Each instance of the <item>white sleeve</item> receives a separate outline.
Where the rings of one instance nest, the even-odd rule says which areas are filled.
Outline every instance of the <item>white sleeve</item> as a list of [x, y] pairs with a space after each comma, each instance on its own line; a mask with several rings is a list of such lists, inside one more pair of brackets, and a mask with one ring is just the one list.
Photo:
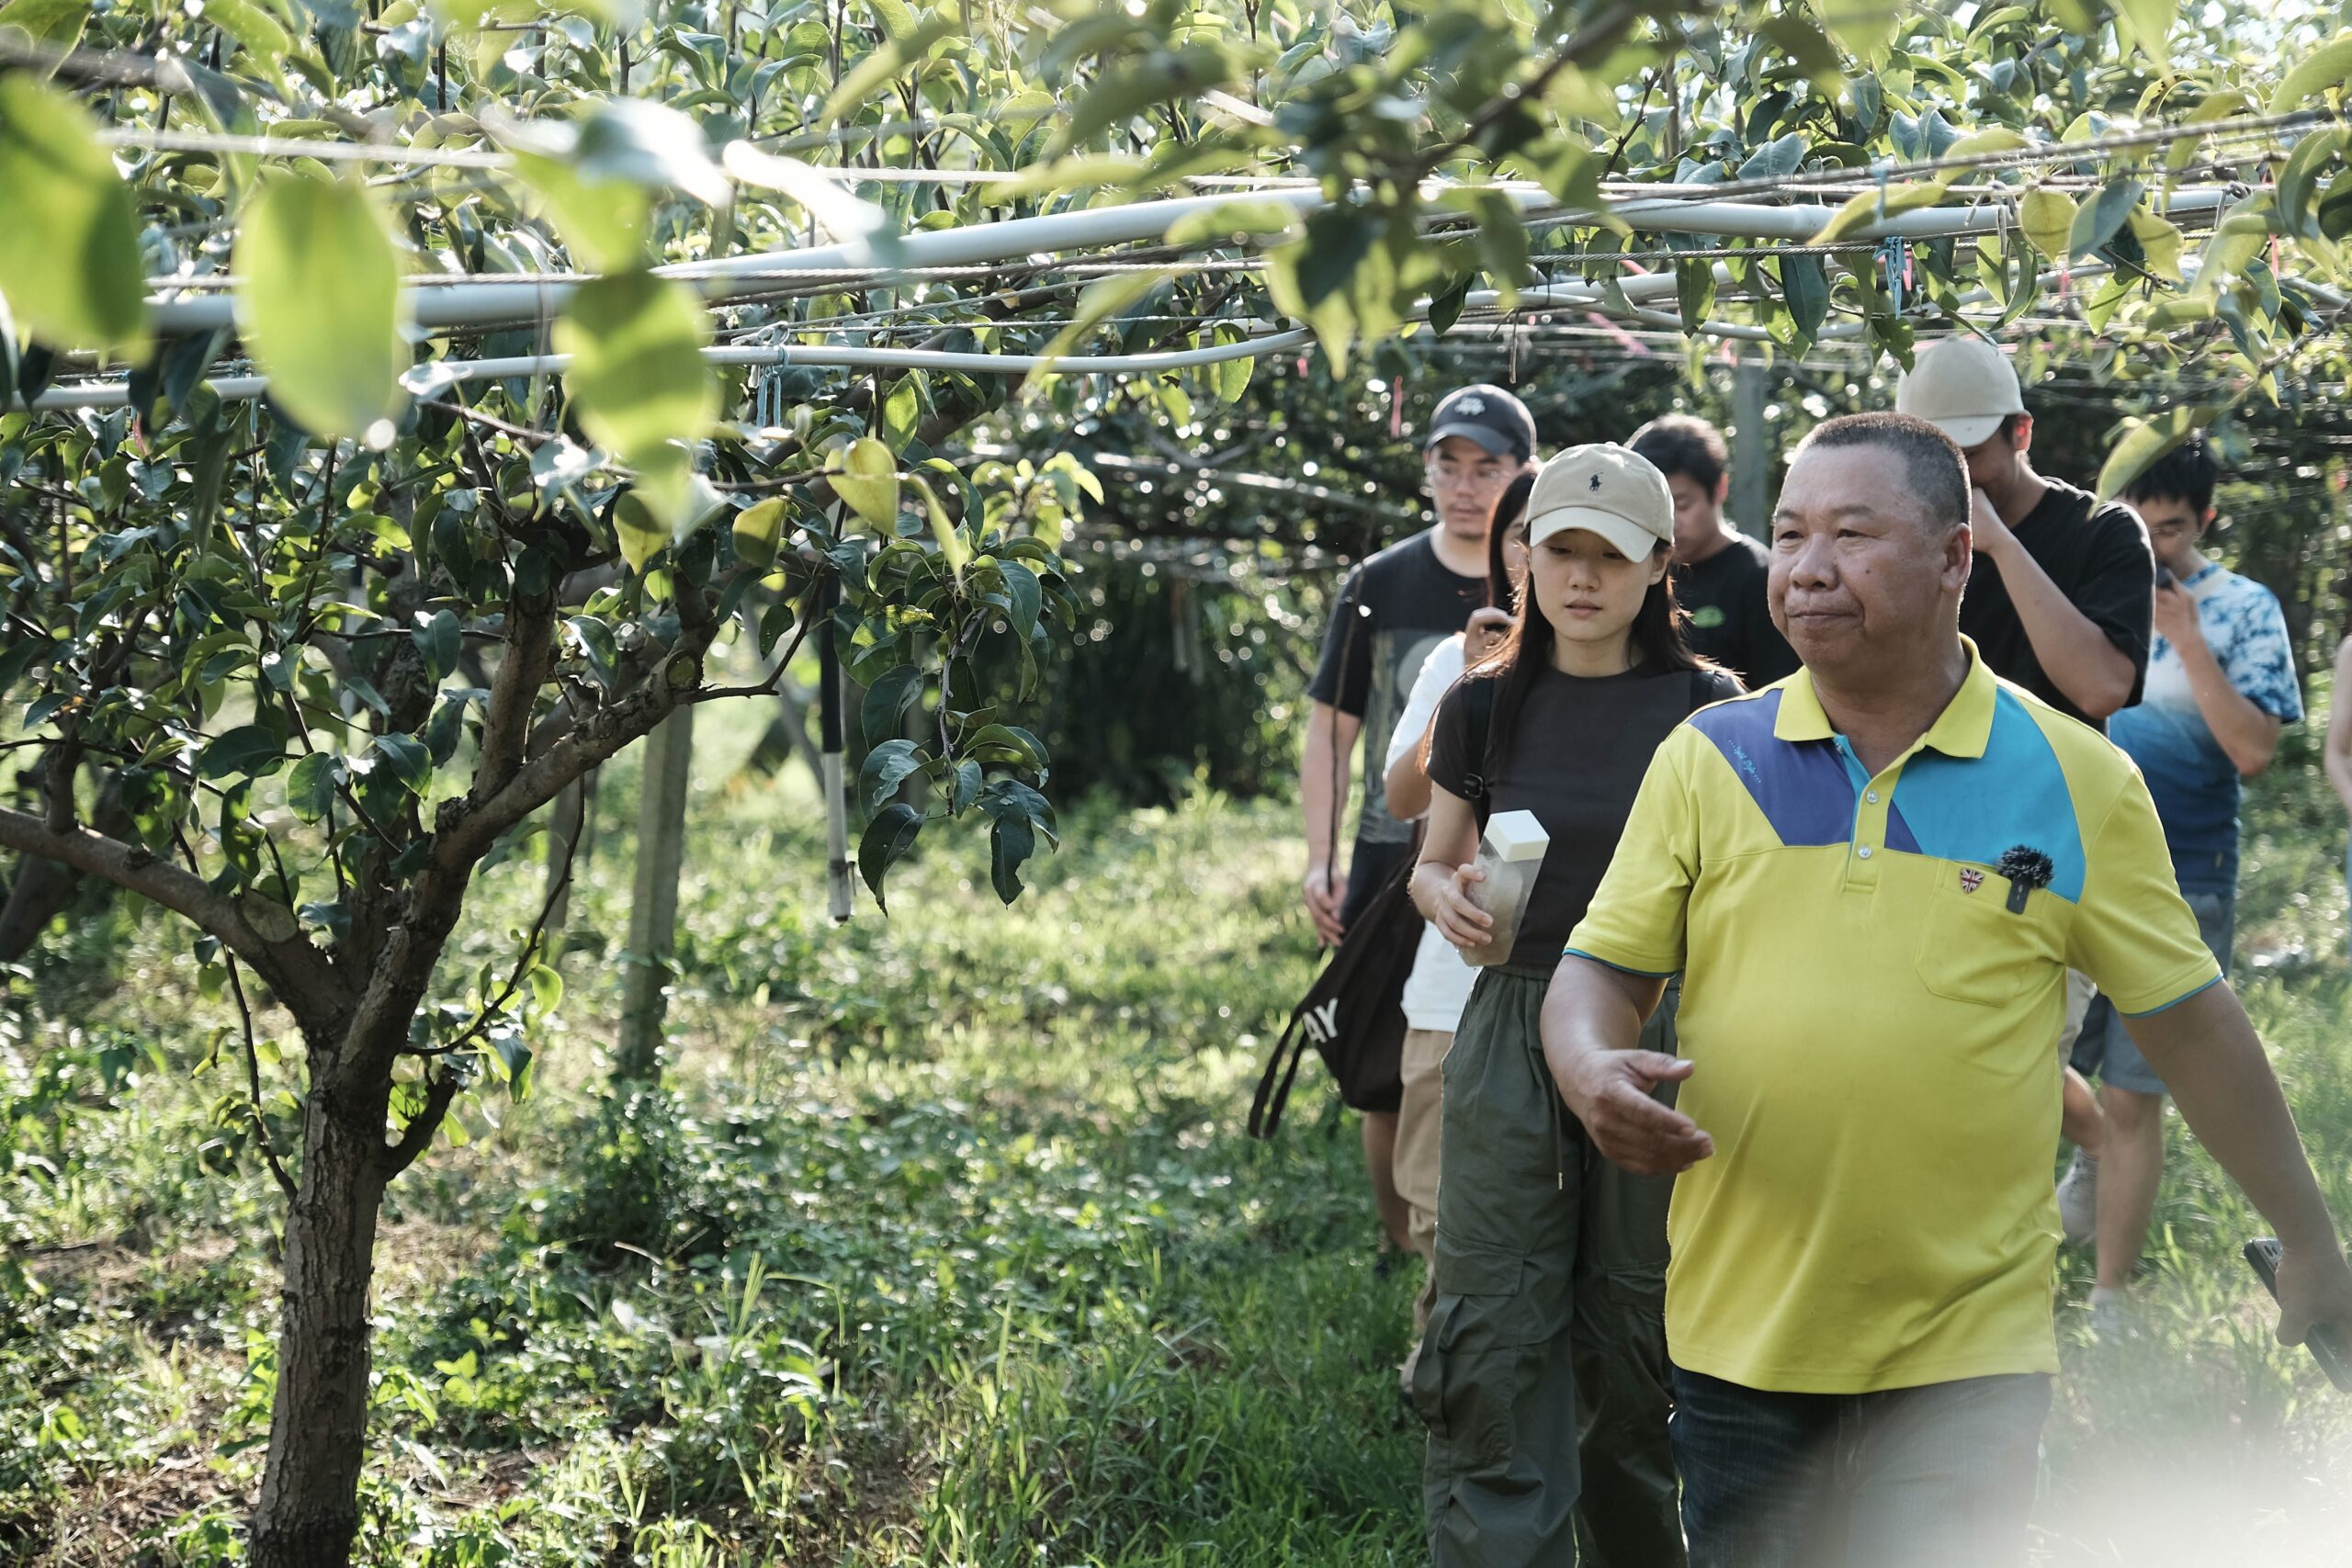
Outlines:
[[1382, 771], [1385, 777], [1408, 751], [1421, 745], [1441, 700], [1464, 672], [1465, 645], [1463, 634], [1456, 634], [1432, 649], [1419, 671], [1408, 699], [1391, 735]]

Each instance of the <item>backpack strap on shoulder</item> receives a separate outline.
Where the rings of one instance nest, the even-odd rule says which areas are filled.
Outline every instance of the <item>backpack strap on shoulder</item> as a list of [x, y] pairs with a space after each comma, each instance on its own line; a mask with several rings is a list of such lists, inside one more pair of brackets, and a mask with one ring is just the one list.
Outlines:
[[1479, 759], [1478, 771], [1465, 781], [1465, 797], [1473, 806], [1482, 832], [1491, 812], [1491, 781], [1496, 771], [1496, 759], [1491, 755], [1492, 722], [1499, 677], [1476, 677], [1464, 681], [1460, 689], [1464, 707], [1466, 753]]

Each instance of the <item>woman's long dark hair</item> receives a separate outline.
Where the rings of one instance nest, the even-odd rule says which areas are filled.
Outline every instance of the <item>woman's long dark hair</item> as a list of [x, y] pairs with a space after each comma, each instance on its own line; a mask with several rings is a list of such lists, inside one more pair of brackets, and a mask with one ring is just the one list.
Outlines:
[[[1541, 671], [1551, 666], [1556, 635], [1549, 620], [1521, 596], [1513, 627], [1498, 648], [1469, 671], [1464, 678], [1499, 680], [1489, 726], [1487, 757], [1507, 757], [1525, 699]], [[1628, 633], [1632, 667], [1656, 672], [1688, 671], [1714, 667], [1692, 652], [1681, 634], [1685, 616], [1675, 599], [1671, 563], [1665, 574], [1649, 587]], [[1499, 552], [1490, 533], [1491, 570], [1499, 571]], [[1669, 550], [1671, 546], [1661, 542], [1657, 550]]]
[[1487, 604], [1516, 613], [1517, 606], [1516, 592], [1507, 566], [1507, 544], [1527, 506], [1536, 473], [1529, 468], [1512, 479], [1493, 510], [1487, 538]]

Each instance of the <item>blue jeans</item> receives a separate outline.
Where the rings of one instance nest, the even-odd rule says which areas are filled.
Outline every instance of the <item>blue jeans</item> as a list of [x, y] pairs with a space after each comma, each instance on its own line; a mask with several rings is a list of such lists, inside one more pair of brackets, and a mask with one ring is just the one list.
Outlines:
[[1791, 1393], [1756, 1390], [1676, 1368], [1671, 1439], [1682, 1483], [1682, 1513], [1691, 1568], [2003, 1568], [2018, 1562], [2036, 1482], [2040, 1431], [2050, 1404], [2052, 1379], [2041, 1373], [1996, 1376], [1856, 1395]]
[[[2094, 998], [2071, 1054], [2071, 1065], [2086, 1077], [2097, 1077], [2115, 1088], [2151, 1096], [2163, 1096], [2166, 1088], [2132, 1040], [2124, 1021], [2103, 993]], [[2231, 965], [2234, 926], [2234, 892], [2189, 891], [2183, 894], [2198, 921], [2200, 936], [2227, 976]]]

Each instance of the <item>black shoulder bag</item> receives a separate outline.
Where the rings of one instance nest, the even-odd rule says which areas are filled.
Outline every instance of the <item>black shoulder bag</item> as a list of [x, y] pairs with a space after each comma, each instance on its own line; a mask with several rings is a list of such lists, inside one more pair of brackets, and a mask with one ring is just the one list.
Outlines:
[[[1424, 923], [1408, 893], [1419, 859], [1419, 836], [1413, 852], [1365, 906], [1303, 999], [1295, 1007], [1258, 1082], [1248, 1123], [1252, 1137], [1269, 1139], [1276, 1130], [1306, 1048], [1311, 1043], [1329, 1067], [1344, 1104], [1358, 1111], [1394, 1111], [1401, 1096], [1401, 1049], [1407, 1025], [1400, 1000], [1417, 953]], [[1469, 754], [1485, 759], [1494, 700], [1495, 681], [1482, 678], [1463, 683]], [[1484, 775], [1470, 781], [1483, 819], [1487, 792]]]

